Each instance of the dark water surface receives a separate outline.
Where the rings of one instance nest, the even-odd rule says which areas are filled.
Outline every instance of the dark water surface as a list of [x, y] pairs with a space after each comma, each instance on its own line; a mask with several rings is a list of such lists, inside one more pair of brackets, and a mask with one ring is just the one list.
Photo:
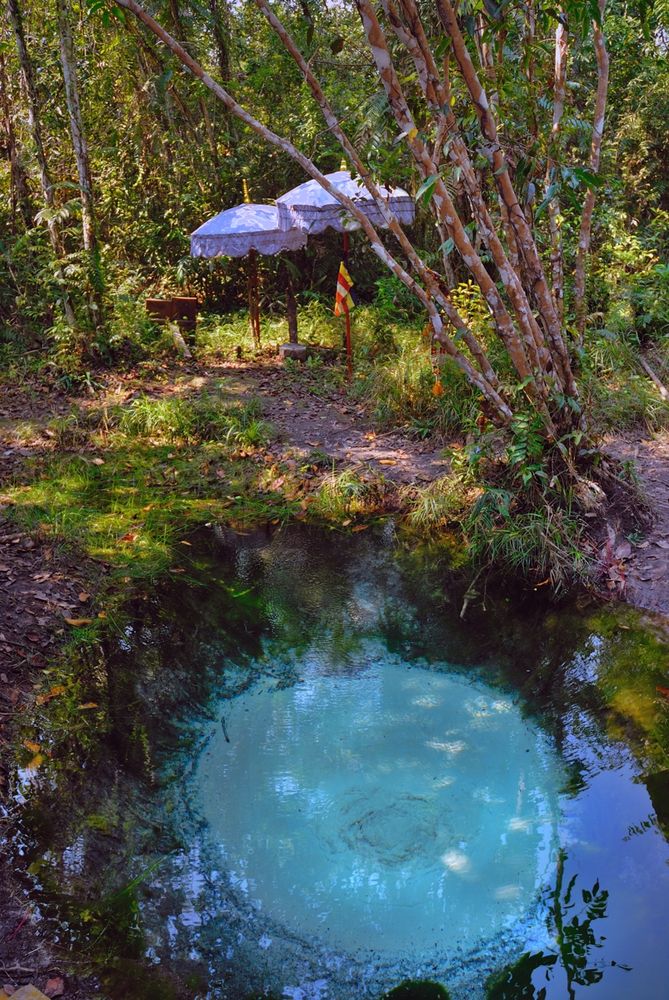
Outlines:
[[[461, 587], [444, 550], [419, 548], [385, 533], [348, 537], [298, 526], [275, 533], [225, 534], [212, 529], [193, 539], [175, 582], [135, 603], [123, 639], [91, 681], [105, 713], [95, 751], [82, 735], [72, 757], [24, 774], [25, 817], [19, 847], [31, 863], [31, 894], [63, 943], [117, 970], [143, 958], [191, 983], [192, 996], [235, 999], [266, 992], [294, 1000], [375, 998], [405, 978], [430, 978], [446, 984], [454, 997], [667, 998], [666, 945], [669, 929], [669, 733], [667, 648], [636, 615], [591, 607], [552, 609], [534, 600], [495, 595], [460, 620]], [[168, 997], [168, 987], [138, 987], [123, 995]]]

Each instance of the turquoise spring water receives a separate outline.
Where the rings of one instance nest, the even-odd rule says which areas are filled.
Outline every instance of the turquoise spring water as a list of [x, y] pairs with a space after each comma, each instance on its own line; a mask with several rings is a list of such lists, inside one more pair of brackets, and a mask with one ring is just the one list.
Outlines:
[[559, 816], [559, 790], [565, 779], [564, 767], [544, 733], [522, 714], [515, 699], [482, 684], [439, 670], [407, 665], [376, 642], [366, 642], [344, 676], [331, 672], [313, 648], [302, 654], [299, 681], [287, 687], [262, 684], [226, 705], [196, 771], [199, 807], [230, 879], [255, 907], [292, 933], [317, 938], [345, 951], [372, 950], [388, 955], [441, 955], [447, 947], [468, 951], [479, 941], [492, 940], [536, 908], [538, 891], [554, 874]]
[[[103, 676], [107, 730], [98, 761], [46, 762], [24, 790], [27, 810], [19, 847], [35, 873], [34, 904], [53, 925], [49, 936], [83, 956], [100, 953], [116, 968], [139, 959], [167, 978], [136, 996], [166, 999], [169, 976], [177, 974], [195, 1000], [374, 1000], [406, 978], [426, 978], [445, 984], [454, 1000], [665, 1000], [669, 904], [669, 723], [659, 690], [669, 686], [669, 660], [644, 623], [601, 609], [552, 608], [518, 595], [490, 594], [461, 620], [462, 586], [439, 550], [423, 552], [399, 545], [391, 532], [346, 538], [296, 526], [288, 531], [196, 536], [184, 556], [184, 573], [161, 591], [139, 599]], [[134, 1000], [135, 967], [109, 993]]]

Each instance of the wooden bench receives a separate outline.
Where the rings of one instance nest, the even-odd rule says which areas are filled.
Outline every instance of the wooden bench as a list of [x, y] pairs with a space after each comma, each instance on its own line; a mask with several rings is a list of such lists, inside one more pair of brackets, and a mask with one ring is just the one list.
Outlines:
[[172, 321], [177, 323], [182, 334], [194, 331], [197, 323], [198, 307], [198, 301], [196, 297], [174, 296], [168, 299], [150, 298], [146, 300], [146, 308], [148, 315], [157, 322], [164, 323]]

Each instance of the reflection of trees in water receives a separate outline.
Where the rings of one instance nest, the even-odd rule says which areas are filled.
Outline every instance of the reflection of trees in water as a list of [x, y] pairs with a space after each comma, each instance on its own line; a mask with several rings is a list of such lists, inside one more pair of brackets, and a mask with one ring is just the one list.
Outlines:
[[606, 937], [593, 927], [594, 922], [605, 919], [609, 893], [597, 882], [589, 889], [577, 889], [578, 874], [573, 874], [565, 886], [567, 855], [560, 850], [555, 887], [546, 893], [547, 919], [549, 931], [554, 935], [555, 948], [544, 952], [526, 953], [513, 965], [494, 975], [487, 984], [486, 1000], [543, 1000], [549, 995], [547, 986], [538, 986], [532, 981], [538, 979], [541, 969], [546, 983], [563, 981], [560, 996], [573, 1000], [576, 996], [575, 987], [600, 983], [606, 970], [612, 967], [630, 972], [630, 967], [611, 960], [597, 960], [594, 951], [601, 947]]

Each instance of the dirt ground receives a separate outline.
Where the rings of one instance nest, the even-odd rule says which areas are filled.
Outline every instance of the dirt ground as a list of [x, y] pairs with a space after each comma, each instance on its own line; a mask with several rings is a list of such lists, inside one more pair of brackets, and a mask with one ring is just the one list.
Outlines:
[[610, 454], [622, 461], [633, 461], [640, 483], [654, 517], [654, 523], [643, 539], [633, 544], [631, 554], [625, 563], [626, 577], [625, 598], [627, 602], [639, 608], [669, 617], [669, 432], [665, 431], [652, 437], [625, 435], [610, 438], [605, 445]]
[[[320, 384], [317, 394], [269, 356], [261, 361], [206, 365], [154, 366], [142, 376], [110, 374], [100, 378], [101, 386], [89, 397], [55, 390], [48, 381], [38, 379], [14, 388], [3, 387], [0, 399], [0, 837], [9, 819], [5, 796], [15, 718], [32, 702], [40, 671], [56, 654], [68, 627], [64, 619], [85, 616], [95, 610], [95, 595], [103, 580], [106, 567], [61, 551], [51, 543], [16, 530], [8, 516], [8, 500], [2, 485], [21, 477], [26, 457], [55, 448], [47, 428], [48, 420], [68, 412], [73, 404], [81, 407], [128, 402], [142, 392], [154, 396], [189, 393], [220, 386], [233, 398], [258, 398], [279, 435], [270, 450], [278, 457], [306, 455], [317, 450], [335, 459], [338, 468], [369, 467], [397, 484], [426, 483], [449, 472], [441, 445], [417, 441], [401, 430], [377, 434], [363, 407]], [[635, 461], [642, 486], [655, 512], [655, 524], [645, 538], [633, 539], [624, 560], [625, 598], [633, 605], [669, 617], [669, 433], [653, 437], [618, 436], [607, 441], [608, 452], [621, 459]], [[0, 1000], [21, 984], [32, 982], [67, 1000], [88, 1000], [97, 994], [93, 984], [67, 981], [37, 933], [19, 878], [0, 863]]]

